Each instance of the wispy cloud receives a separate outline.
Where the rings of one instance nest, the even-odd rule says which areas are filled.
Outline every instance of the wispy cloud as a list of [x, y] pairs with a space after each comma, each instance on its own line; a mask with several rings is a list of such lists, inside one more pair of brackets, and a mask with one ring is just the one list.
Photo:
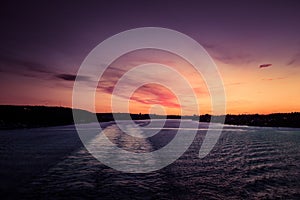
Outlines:
[[293, 56], [292, 57], [287, 63], [286, 65], [289, 66], [294, 65], [300, 63], [300, 52], [297, 53]]
[[76, 74], [63, 73], [59, 73], [51, 67], [41, 63], [27, 60], [28, 59], [16, 58], [16, 57], [4, 54], [0, 54], [0, 72], [9, 73], [17, 75], [19, 75], [27, 77], [32, 77], [36, 78], [43, 79], [47, 78], [51, 80], [54, 79], [60, 79], [60, 80], [72, 82], [76, 80], [82, 81], [86, 81], [88, 82], [92, 80], [89, 77], [85, 76], [76, 76]]
[[227, 46], [219, 44], [201, 43], [206, 50], [210, 53], [213, 58], [217, 60], [226, 64], [230, 64], [241, 65], [251, 63], [255, 61], [255, 60], [254, 56], [250, 53], [243, 51], [240, 50], [236, 50]]
[[259, 68], [264, 68], [272, 66], [272, 64], [263, 64], [259, 65]]
[[21, 73], [25, 74], [24, 73], [28, 75], [28, 71], [36, 73], [40, 73], [49, 74], [53, 73], [53, 71], [49, 70], [49, 66], [43, 64], [38, 62], [32, 61], [26, 59], [18, 58], [12, 56], [0, 54], [0, 69], [4, 72]]
[[144, 85], [141, 87], [139, 89], [136, 93], [136, 94], [131, 97], [131, 100], [145, 104], [150, 105], [155, 104], [159, 104], [164, 106], [176, 108], [180, 107], [180, 106], [177, 102], [175, 95], [174, 95], [168, 90], [162, 86], [157, 84], [147, 84], [149, 85]]
[[76, 80], [77, 79], [79, 81], [90, 81], [90, 78], [86, 76], [77, 76], [73, 74], [56, 74], [55, 77], [62, 80], [67, 81], [72, 81], [72, 82]]
[[272, 78], [264, 78], [261, 80], [265, 81], [269, 81], [280, 80], [288, 78], [286, 77], [276, 77]]

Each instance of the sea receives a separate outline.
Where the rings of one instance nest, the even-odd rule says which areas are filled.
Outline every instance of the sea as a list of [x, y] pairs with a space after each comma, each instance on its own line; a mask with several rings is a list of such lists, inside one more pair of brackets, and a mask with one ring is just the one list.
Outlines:
[[[8, 197], [26, 199], [145, 199], [256, 199], [300, 199], [300, 129], [294, 128], [268, 127], [257, 127], [226, 125], [222, 126], [222, 132], [216, 143], [208, 154], [200, 159], [199, 152], [209, 128], [209, 124], [186, 120], [184, 128], [180, 127], [181, 120], [167, 120], [163, 122], [159, 120], [153, 123], [148, 120], [135, 121], [133, 128], [128, 121], [107, 123], [100, 132], [97, 124], [86, 124], [78, 128], [92, 133], [84, 144], [81, 143], [74, 126], [68, 126], [34, 129], [30, 130], [14, 131], [11, 139], [6, 132], [0, 132], [0, 141], [6, 144], [14, 138], [26, 138], [26, 134], [30, 134], [31, 141], [37, 141], [41, 147], [33, 148], [30, 144], [30, 140], [17, 143], [2, 147], [0, 155], [3, 159], [5, 153], [14, 155], [14, 148], [20, 143], [19, 153], [28, 151], [28, 162], [16, 157], [16, 161], [10, 161], [9, 167], [16, 165], [15, 170], [18, 175], [16, 181], [23, 184], [11, 183], [10, 192], [2, 193]], [[102, 147], [108, 144], [102, 141], [103, 133], [117, 148], [136, 154], [145, 154], [158, 151], [173, 141], [181, 128], [188, 135], [193, 130], [196, 134], [188, 148], [177, 158], [165, 166], [158, 169], [141, 171], [134, 171], [137, 166], [150, 167], [161, 161], [159, 157], [155, 156], [135, 160], [127, 154], [118, 155], [114, 152], [102, 152], [96, 155], [90, 149], [97, 150], [97, 145]], [[136, 137], [125, 132], [124, 128], [133, 132], [137, 129], [142, 136]], [[22, 168], [27, 165], [27, 179], [22, 182]], [[117, 167], [108, 166], [119, 156]], [[178, 148], [186, 144], [186, 140], [177, 143]], [[0, 161], [2, 172], [5, 167], [5, 161]], [[60, 151], [60, 157], [55, 157], [56, 153]], [[1, 185], [5, 185], [5, 180], [1, 179]], [[196, 128], [189, 128], [189, 124], [194, 127], [197, 122]], [[2, 149], [11, 148], [9, 152]], [[21, 161], [26, 163], [19, 167]], [[172, 156], [172, 148], [168, 153]], [[61, 153], [64, 148], [69, 149]], [[35, 136], [41, 139], [34, 140]], [[32, 166], [32, 172], [28, 172]], [[70, 147], [74, 142], [74, 147]], [[40, 161], [35, 161], [41, 157]], [[31, 151], [25, 149], [31, 148]]]

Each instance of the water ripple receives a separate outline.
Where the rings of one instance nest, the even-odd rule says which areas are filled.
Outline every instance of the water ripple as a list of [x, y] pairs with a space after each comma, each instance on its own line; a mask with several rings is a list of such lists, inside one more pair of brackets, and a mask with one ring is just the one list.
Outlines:
[[[147, 174], [129, 174], [120, 172], [105, 166], [90, 155], [84, 147], [57, 164], [24, 188], [23, 193], [25, 198], [69, 199], [69, 197], [111, 199], [273, 199], [277, 198], [284, 199], [300, 199], [300, 132], [290, 134], [286, 131], [282, 132], [271, 129], [257, 129], [242, 127], [243, 131], [231, 127], [224, 131], [219, 141], [210, 154], [203, 159], [198, 159], [198, 152], [206, 132], [206, 124], [202, 124], [192, 145], [178, 160], [163, 169]], [[109, 133], [108, 137], [121, 148], [136, 152], [148, 152], [159, 148], [168, 143], [176, 133], [173, 129], [174, 124], [166, 124], [166, 128], [156, 135], [148, 139], [138, 138], [134, 139], [130, 136], [121, 134], [116, 126], [111, 126], [106, 129]]]

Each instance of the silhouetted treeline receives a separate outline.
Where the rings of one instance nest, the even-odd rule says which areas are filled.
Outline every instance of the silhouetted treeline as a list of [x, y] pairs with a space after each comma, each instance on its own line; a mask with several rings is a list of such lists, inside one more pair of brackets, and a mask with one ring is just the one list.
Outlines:
[[[139, 120], [150, 119], [150, 117], [156, 119], [160, 119], [165, 118], [165, 116], [158, 115], [138, 114], [116, 113], [114, 115], [111, 113], [97, 113], [95, 118], [95, 114], [84, 110], [61, 107], [32, 106], [20, 106], [4, 105], [0, 105], [0, 129], [7, 129], [30, 128], [43, 127], [52, 126], [67, 125], [74, 124], [73, 115], [72, 111], [75, 111], [80, 117], [79, 123], [84, 123], [95, 122], [96, 118], [100, 122], [114, 121], [115, 119], [122, 120]], [[179, 118], [181, 116], [171, 115], [166, 117], [169, 118], [170, 119]]]
[[148, 114], [137, 114], [119, 113], [97, 113], [97, 117], [99, 122], [111, 121], [118, 120], [132, 120], [130, 119], [137, 120], [148, 119], [150, 118]]
[[[278, 127], [300, 127], [300, 113], [298, 112], [295, 112], [291, 113], [277, 113], [265, 115], [254, 114], [230, 115], [226, 115], [225, 122], [225, 124], [240, 125], [257, 126]], [[211, 118], [211, 115], [205, 114], [207, 115], [201, 115], [200, 117], [200, 121], [203, 122], [209, 122]], [[218, 119], [218, 116], [214, 116], [217, 117]]]
[[[0, 129], [30, 128], [39, 127], [53, 126], [66, 125], [73, 124], [73, 116], [71, 108], [57, 107], [35, 106], [12, 106], [0, 105]], [[89, 122], [91, 113], [87, 111], [83, 110], [76, 109], [83, 117], [84, 115], [86, 120], [81, 123]]]
[[[95, 119], [95, 114], [84, 110], [61, 107], [31, 106], [16, 106], [0, 105], [0, 129], [32, 128], [37, 127], [56, 126], [74, 124], [73, 115], [72, 110], [78, 113], [81, 117], [80, 123], [86, 123], [98, 121], [103, 122], [118, 120], [132, 120], [159, 119], [181, 119], [179, 118], [199, 120], [196, 115], [190, 116], [170, 115], [166, 116], [151, 114], [138, 114], [116, 113], [114, 115], [111, 113], [97, 113]], [[257, 126], [286, 127], [300, 127], [300, 112], [295, 112], [293, 113], [280, 113], [265, 115], [254, 114], [248, 115], [226, 115], [225, 124]], [[211, 115], [200, 115], [200, 122], [210, 122]], [[225, 116], [215, 116], [216, 118]]]
[[167, 116], [152, 114], [137, 114], [119, 113], [113, 113], [115, 114], [109, 113], [97, 113], [97, 117], [99, 122], [109, 121], [120, 120], [138, 120], [155, 119], [166, 119], [164, 118], [171, 119], [180, 119], [181, 117], [182, 116], [176, 115], [167, 115]]

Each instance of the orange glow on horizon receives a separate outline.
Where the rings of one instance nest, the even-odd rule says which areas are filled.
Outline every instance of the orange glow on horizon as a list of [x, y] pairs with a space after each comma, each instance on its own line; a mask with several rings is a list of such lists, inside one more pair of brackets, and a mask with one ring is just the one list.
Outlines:
[[[283, 112], [294, 112], [300, 110], [300, 95], [299, 91], [300, 81], [296, 75], [285, 75], [279, 64], [274, 63], [272, 67], [260, 69], [258, 64], [254, 63], [245, 64], [244, 67], [228, 65], [221, 62], [217, 62], [218, 67], [223, 80], [225, 91], [226, 91], [227, 109], [227, 114], [265, 114]], [[211, 114], [211, 101], [209, 92], [202, 77], [195, 70], [191, 65], [181, 58], [168, 52], [153, 50], [144, 50], [132, 52], [122, 56], [113, 63], [103, 76], [99, 83], [99, 89], [96, 95], [96, 112], [111, 112], [111, 96], [109, 93], [113, 91], [113, 86], [124, 73], [138, 65], [149, 62], [158, 62], [170, 66], [176, 70], [190, 82], [197, 97], [198, 103], [200, 110], [200, 114]], [[135, 113], [148, 113], [151, 106], [149, 103], [156, 98], [157, 102], [164, 106], [168, 114], [173, 114], [178, 115], [179, 109], [172, 106], [168, 105], [169, 101], [164, 102], [165, 95], [168, 95], [168, 92], [153, 85], [148, 89], [146, 93], [140, 90], [133, 95], [130, 102], [130, 112]], [[160, 94], [155, 95], [151, 94], [151, 89], [153, 92], [161, 90]], [[141, 99], [151, 98], [148, 103], [141, 100]], [[176, 87], [180, 87], [175, 80], [172, 84]], [[124, 112], [128, 111], [120, 108], [119, 112]], [[293, 69], [299, 73], [300, 69]], [[147, 71], [142, 75], [147, 76]], [[191, 111], [191, 115], [196, 114]], [[133, 101], [134, 99], [139, 101]]]

